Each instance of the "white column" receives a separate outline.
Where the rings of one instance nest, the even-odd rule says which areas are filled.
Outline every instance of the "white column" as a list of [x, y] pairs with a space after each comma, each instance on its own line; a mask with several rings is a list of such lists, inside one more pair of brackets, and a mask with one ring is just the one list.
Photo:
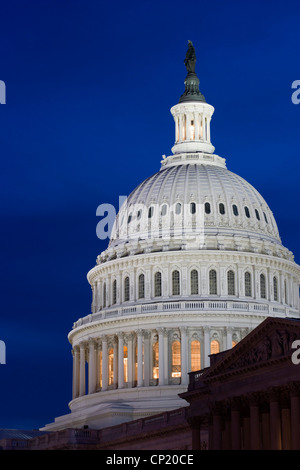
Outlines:
[[118, 384], [118, 388], [123, 388], [124, 386], [124, 334], [119, 332], [118, 337]]
[[106, 391], [108, 387], [108, 354], [107, 337], [104, 335], [102, 338], [102, 391]]
[[209, 142], [211, 141], [210, 132], [210, 124], [211, 118], [209, 115], [207, 118], [207, 141]]
[[205, 328], [204, 326], [204, 367], [208, 367], [210, 364], [210, 360], [209, 356], [210, 352], [210, 329], [207, 325]]
[[117, 388], [118, 384], [118, 341], [116, 337], [114, 338], [113, 347], [113, 380], [114, 388]]
[[81, 343], [80, 346], [80, 377], [79, 394], [80, 396], [84, 396], [86, 393], [86, 385], [85, 374], [86, 350], [85, 343]]
[[132, 388], [133, 384], [133, 333], [130, 333], [127, 337], [128, 357], [128, 388]]
[[164, 330], [163, 328], [159, 328], [158, 330], [159, 336], [159, 385], [163, 385], [165, 384], [164, 369]]
[[138, 329], [137, 334], [137, 366], [138, 370], [137, 385], [139, 387], [143, 386], [143, 331]]
[[186, 335], [187, 329], [186, 327], [182, 327], [180, 328], [181, 336], [181, 384], [186, 385], [188, 382], [188, 375], [187, 362], [188, 358], [187, 351], [187, 339]]
[[79, 372], [80, 354], [79, 349], [76, 345], [72, 351], [73, 357], [73, 389], [72, 398], [74, 399], [78, 397], [79, 395]]
[[227, 349], [231, 349], [232, 347], [232, 327], [227, 327], [226, 330], [227, 336], [226, 334], [227, 338], [227, 342], [226, 347]]
[[88, 388], [88, 394], [95, 393], [96, 389], [96, 370], [95, 351], [95, 347], [94, 340], [90, 339], [89, 342], [89, 352], [88, 373], [88, 381], [89, 379]]
[[144, 331], [144, 386], [147, 387], [150, 385], [150, 341], [151, 335], [150, 331]]
[[165, 375], [164, 384], [167, 385], [168, 385], [169, 381], [169, 366], [168, 341], [168, 330], [166, 329], [164, 329], [164, 377]]

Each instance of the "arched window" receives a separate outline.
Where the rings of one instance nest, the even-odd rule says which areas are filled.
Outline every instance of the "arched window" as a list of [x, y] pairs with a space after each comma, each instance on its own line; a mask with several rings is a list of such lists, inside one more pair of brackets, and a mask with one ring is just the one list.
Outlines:
[[190, 202], [190, 210], [191, 214], [195, 214], [196, 212], [196, 205], [193, 201], [191, 204]]
[[260, 216], [258, 211], [259, 210], [255, 209], [255, 212], [257, 220], [260, 220]]
[[153, 379], [159, 379], [159, 345], [157, 341], [153, 343], [152, 352], [152, 375]]
[[227, 273], [227, 283], [228, 295], [235, 295], [235, 275], [233, 271], [231, 270], [230, 269]]
[[219, 211], [221, 215], [224, 215], [225, 213], [225, 207], [223, 203], [220, 203], [219, 206]]
[[124, 382], [128, 382], [128, 350], [127, 346], [124, 346], [123, 349], [123, 355], [124, 373]]
[[194, 270], [191, 271], [191, 295], [200, 293], [198, 291], [198, 271], [194, 269]]
[[212, 340], [211, 343], [211, 354], [215, 354], [220, 352], [220, 345], [218, 341], [216, 340]]
[[154, 276], [154, 296], [157, 297], [162, 295], [161, 277], [161, 272], [156, 272]]
[[144, 298], [145, 289], [144, 288], [144, 274], [140, 274], [138, 278], [138, 297], [139, 299]]
[[107, 307], [106, 306], [106, 283], [104, 283], [103, 286], [103, 308]]
[[250, 218], [250, 214], [249, 209], [246, 205], [244, 209], [245, 209], [245, 214], [247, 218]]
[[152, 217], [154, 213], [154, 208], [152, 205], [150, 208], [149, 206], [148, 213], [148, 218], [152, 218]]
[[217, 274], [215, 270], [210, 270], [209, 273], [209, 294], [212, 295], [217, 295]]
[[251, 297], [252, 295], [251, 277], [251, 274], [248, 272], [246, 272], [244, 276], [245, 284], [245, 296], [247, 296]]
[[200, 341], [196, 340], [193, 340], [191, 343], [191, 371], [196, 371], [201, 369], [201, 358]]
[[264, 274], [260, 274], [260, 297], [265, 299], [266, 297], [266, 279]]
[[117, 281], [115, 280], [113, 281], [112, 292], [112, 304], [116, 304], [117, 298]]
[[205, 212], [206, 214], [210, 214], [211, 213], [211, 209], [210, 204], [211, 203], [207, 202], [205, 204]]
[[130, 288], [129, 277], [126, 277], [124, 281], [124, 301], [129, 301], [130, 297]]
[[108, 385], [109, 385], [113, 384], [114, 376], [114, 371], [113, 367], [114, 363], [114, 352], [113, 348], [110, 348], [108, 351]]
[[172, 378], [181, 377], [181, 353], [180, 342], [175, 340], [172, 344], [172, 373], [171, 371]]
[[179, 271], [176, 270], [172, 272], [172, 295], [180, 295], [180, 276]]
[[175, 210], [176, 215], [179, 215], [181, 212], [181, 205], [180, 203], [176, 203]]
[[274, 276], [273, 279], [273, 283], [274, 297], [274, 301], [278, 301], [278, 281], [276, 276]]
[[161, 216], [165, 216], [167, 213], [167, 205], [165, 204], [164, 203], [161, 209]]
[[232, 206], [233, 214], [236, 216], [238, 216], [239, 212], [238, 214], [238, 208], [235, 204]]

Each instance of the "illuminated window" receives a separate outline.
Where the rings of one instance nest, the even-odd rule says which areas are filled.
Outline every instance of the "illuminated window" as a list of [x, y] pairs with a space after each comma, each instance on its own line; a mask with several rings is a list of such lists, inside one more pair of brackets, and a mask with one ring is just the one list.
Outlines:
[[195, 131], [194, 120], [191, 120], [190, 133], [190, 139], [193, 140], [195, 139]]
[[273, 283], [274, 297], [274, 301], [278, 301], [278, 282], [276, 277], [274, 275], [273, 279]]
[[217, 295], [217, 274], [215, 270], [210, 270], [209, 273], [209, 291], [210, 295]]
[[102, 352], [100, 349], [99, 354], [99, 384], [101, 388], [102, 386]]
[[174, 341], [172, 344], [172, 378], [181, 377], [181, 357], [180, 342], [178, 341]]
[[176, 270], [172, 272], [172, 295], [180, 295], [180, 278], [179, 271]]
[[220, 346], [218, 341], [216, 340], [212, 340], [211, 343], [211, 354], [215, 354], [220, 352]]
[[108, 352], [108, 385], [109, 385], [113, 384], [114, 376], [114, 368], [113, 370], [114, 362], [114, 353], [113, 348], [110, 348]]
[[237, 345], [237, 341], [232, 341], [232, 347], [236, 346]]
[[191, 273], [191, 294], [198, 294], [198, 271], [196, 270], [192, 270]]
[[123, 354], [124, 373], [124, 382], [128, 382], [128, 350], [127, 346], [124, 346], [123, 351], [124, 356]]
[[201, 366], [201, 361], [200, 342], [197, 340], [195, 340], [191, 342], [191, 371], [195, 371], [200, 370]]
[[140, 274], [138, 280], [138, 297], [139, 299], [144, 298], [144, 274]]
[[155, 297], [161, 296], [162, 295], [161, 280], [161, 274], [160, 272], [156, 272], [154, 278], [154, 293]]
[[231, 270], [230, 269], [227, 273], [227, 283], [228, 295], [235, 295], [235, 275], [233, 271]]
[[152, 354], [153, 352], [153, 362], [152, 366], [153, 374], [153, 379], [158, 379], [159, 377], [159, 346], [157, 341], [153, 343]]
[[264, 274], [260, 274], [260, 297], [262, 298], [266, 298], [266, 279]]
[[129, 297], [130, 293], [129, 278], [130, 277], [126, 277], [124, 281], [124, 301], [129, 301], [130, 295]]
[[244, 277], [245, 285], [245, 296], [247, 296], [251, 297], [252, 295], [251, 277], [251, 274], [248, 272], [246, 272]]
[[107, 307], [106, 306], [106, 283], [104, 283], [103, 286], [103, 308]]
[[113, 281], [112, 292], [112, 304], [116, 304], [117, 294], [117, 284], [116, 280]]

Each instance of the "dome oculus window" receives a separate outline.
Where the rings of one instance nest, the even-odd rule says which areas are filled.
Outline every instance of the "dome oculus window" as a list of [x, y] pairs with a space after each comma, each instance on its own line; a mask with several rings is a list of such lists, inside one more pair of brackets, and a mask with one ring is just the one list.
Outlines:
[[138, 209], [137, 216], [137, 220], [140, 220], [141, 218], [142, 212], [141, 208], [139, 211]]
[[258, 211], [259, 210], [255, 209], [255, 213], [257, 220], [260, 220], [260, 216]]
[[268, 220], [266, 215], [265, 212], [263, 212], [264, 216], [265, 222], [268, 223]]

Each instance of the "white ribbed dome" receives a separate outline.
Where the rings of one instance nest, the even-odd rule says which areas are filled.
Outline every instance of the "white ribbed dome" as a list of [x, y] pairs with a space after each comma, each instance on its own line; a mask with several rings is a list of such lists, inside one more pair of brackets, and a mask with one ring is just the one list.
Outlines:
[[162, 239], [176, 240], [181, 241], [181, 247], [188, 241], [194, 240], [193, 248], [220, 248], [220, 243], [223, 249], [237, 249], [233, 244], [239, 238], [248, 243], [256, 241], [262, 246], [254, 251], [262, 251], [265, 242], [281, 248], [280, 239], [276, 222], [270, 209], [264, 199], [255, 188], [241, 177], [227, 170], [223, 159], [214, 155], [207, 155], [208, 162], [203, 160], [203, 153], [196, 163], [190, 163], [186, 160], [181, 161], [180, 156], [172, 156], [162, 162], [161, 170], [142, 182], [130, 195], [118, 214], [111, 235], [110, 248], [134, 242], [146, 240], [151, 244], [159, 244]]

